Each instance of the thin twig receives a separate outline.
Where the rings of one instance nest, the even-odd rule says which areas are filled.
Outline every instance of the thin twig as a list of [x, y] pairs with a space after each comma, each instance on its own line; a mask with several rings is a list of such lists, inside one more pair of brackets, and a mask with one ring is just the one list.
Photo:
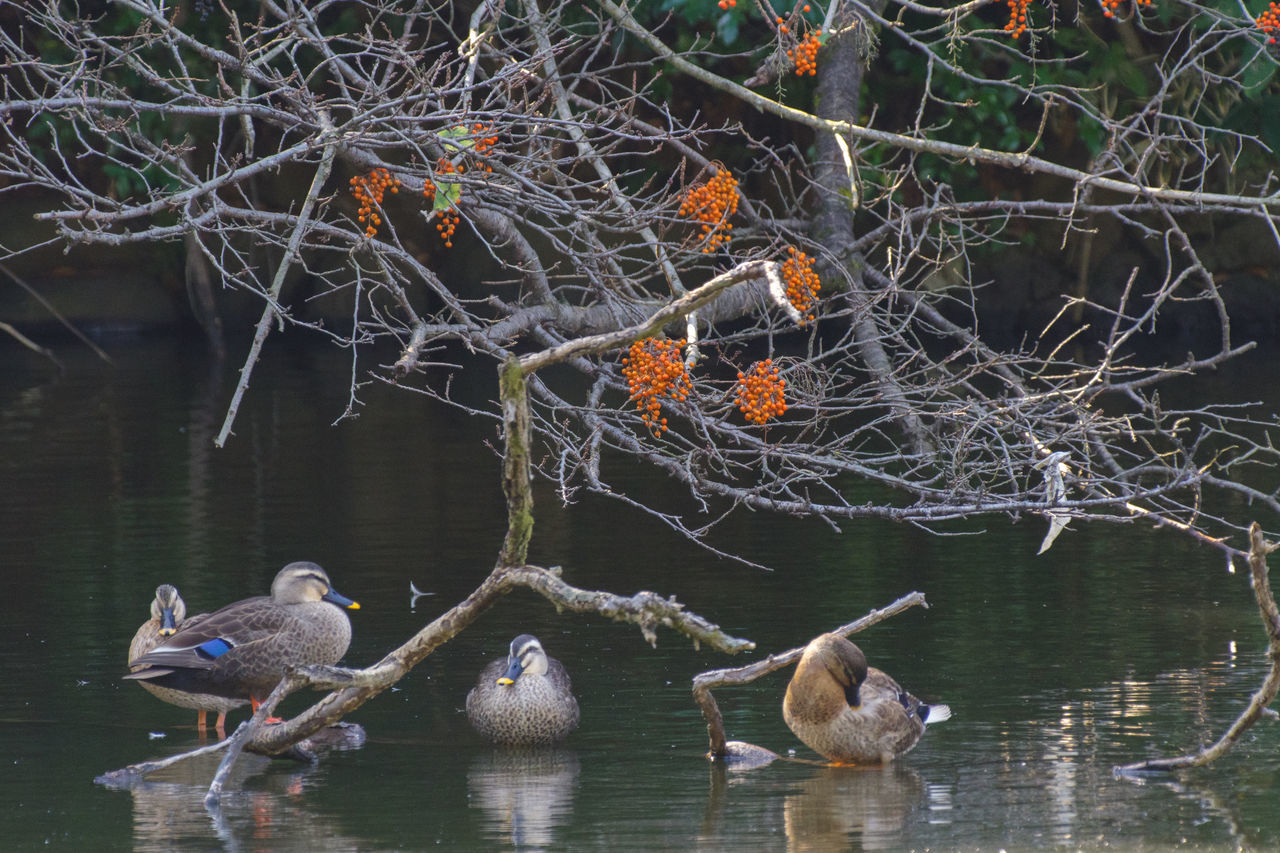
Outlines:
[[[110, 364], [113, 363], [112, 359], [99, 347], [60, 313], [46, 298], [4, 264], [0, 264], [0, 271], [12, 280], [32, 297], [62, 325], [67, 329], [78, 339], [88, 347], [102, 360]], [[26, 345], [45, 355], [57, 363], [50, 352], [30, 342], [9, 325], [5, 329]]]
[[905, 135], [871, 128], [845, 121], [826, 120], [761, 95], [699, 66], [679, 55], [637, 22], [630, 12], [609, 0], [600, 0], [601, 7], [619, 24], [653, 51], [657, 57], [684, 73], [735, 98], [744, 104], [818, 131], [851, 136], [858, 139], [910, 151], [935, 154], [973, 162], [982, 162], [1011, 169], [1057, 176], [1074, 182], [1141, 198], [1210, 206], [1228, 205], [1261, 210], [1280, 208], [1280, 192], [1263, 197], [1187, 190], [1150, 185], [1092, 174], [1022, 152], [1016, 153]]
[[1176, 757], [1151, 759], [1116, 767], [1114, 772], [1121, 777], [1147, 772], [1172, 770], [1207, 765], [1227, 752], [1236, 741], [1261, 717], [1280, 691], [1280, 616], [1269, 581], [1266, 557], [1280, 546], [1264, 539], [1261, 527], [1255, 522], [1250, 525], [1250, 549], [1248, 558], [1251, 574], [1252, 586], [1268, 639], [1268, 655], [1270, 667], [1262, 685], [1252, 696], [1248, 705], [1217, 742], [1194, 753]]
[[[229, 435], [242, 399], [273, 321], [278, 316], [284, 316], [277, 307], [280, 294], [288, 271], [297, 257], [313, 211], [329, 175], [338, 144], [335, 139], [323, 143], [323, 152], [311, 185], [297, 218], [297, 222], [284, 255], [280, 261], [258, 324], [254, 339], [244, 365], [221, 429], [215, 441], [215, 446], [223, 447]], [[321, 117], [326, 134], [332, 132], [332, 126], [322, 110]]]
[[52, 350], [41, 346], [30, 339], [9, 323], [4, 322], [0, 322], [0, 331], [7, 333], [22, 345], [35, 352], [43, 356], [49, 360], [60, 369], [63, 367], [54, 354]]

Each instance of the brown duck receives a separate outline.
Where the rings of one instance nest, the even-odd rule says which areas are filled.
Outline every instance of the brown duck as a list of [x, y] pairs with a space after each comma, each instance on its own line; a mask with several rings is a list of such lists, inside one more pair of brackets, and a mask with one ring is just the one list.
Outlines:
[[884, 764], [906, 753], [918, 743], [927, 723], [946, 721], [951, 713], [947, 705], [928, 705], [906, 692], [887, 674], [867, 664], [864, 654], [856, 645], [838, 634], [826, 633], [808, 643], [787, 690], [783, 705], [784, 720], [799, 739], [812, 749], [833, 762], [851, 764]]
[[515, 638], [510, 645], [508, 656], [493, 661], [485, 667], [466, 699], [467, 716], [471, 724], [483, 737], [497, 744], [529, 746], [554, 744], [565, 739], [578, 724], [580, 716], [578, 704], [572, 693], [569, 675], [560, 662], [547, 656], [537, 637], [525, 634]]
[[245, 599], [226, 606], [197, 621], [193, 620], [130, 663], [134, 670], [124, 677], [192, 695], [209, 695], [251, 702], [255, 710], [282, 678], [287, 667], [314, 664], [332, 665], [338, 662], [348, 648], [351, 636], [351, 624], [343, 609], [358, 609], [358, 604], [335, 591], [325, 571], [313, 562], [295, 562], [284, 567], [272, 582], [271, 595]]
[[[186, 606], [177, 589], [168, 583], [157, 587], [150, 607], [151, 617], [139, 627], [130, 645], [128, 660], [132, 666], [134, 661], [185, 626], [192, 625], [208, 616], [201, 614], [187, 619]], [[164, 687], [144, 680], [139, 682], [144, 689], [166, 702], [181, 707], [198, 710], [197, 731], [206, 732], [206, 712], [217, 712], [215, 729], [220, 732], [224, 730], [227, 711], [248, 703], [244, 700], [207, 694], [191, 693]]]

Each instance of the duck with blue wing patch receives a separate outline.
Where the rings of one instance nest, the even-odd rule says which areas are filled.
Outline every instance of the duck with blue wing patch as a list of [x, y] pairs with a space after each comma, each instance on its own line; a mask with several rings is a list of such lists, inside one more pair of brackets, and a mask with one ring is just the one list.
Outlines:
[[286, 668], [314, 664], [330, 665], [338, 663], [350, 644], [351, 626], [344, 609], [358, 609], [360, 605], [335, 591], [325, 571], [313, 562], [293, 562], [282, 569], [273, 581], [271, 595], [239, 600], [181, 629], [129, 663], [134, 670], [124, 677], [188, 694], [212, 695], [251, 702], [255, 710], [282, 678]]
[[[186, 605], [175, 586], [163, 584], [157, 588], [151, 604], [151, 618], [140, 626], [130, 645], [128, 660], [134, 669], [133, 662], [185, 627], [192, 627], [209, 615], [201, 614], [188, 618], [186, 614]], [[177, 706], [198, 710], [197, 730], [202, 733], [206, 730], [206, 712], [218, 713], [214, 728], [223, 733], [227, 711], [247, 704], [247, 700], [180, 690], [155, 684], [146, 679], [138, 682], [146, 690], [164, 701]]]

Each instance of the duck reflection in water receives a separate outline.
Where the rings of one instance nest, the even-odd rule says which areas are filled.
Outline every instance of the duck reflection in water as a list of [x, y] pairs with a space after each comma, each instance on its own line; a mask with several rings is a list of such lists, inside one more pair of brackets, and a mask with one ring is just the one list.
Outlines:
[[901, 688], [888, 674], [869, 666], [860, 648], [840, 635], [827, 633], [808, 643], [786, 692], [783, 707], [785, 722], [802, 742], [832, 762], [848, 764], [880, 764], [889, 762], [913, 749], [928, 724], [948, 720], [951, 713], [947, 705], [927, 705]]
[[917, 773], [898, 764], [854, 770], [836, 767], [820, 768], [784, 801], [784, 823], [788, 852], [799, 853], [854, 849], [868, 850], [899, 849], [903, 842], [902, 832], [909, 816], [925, 803], [925, 785]]
[[467, 778], [471, 804], [481, 809], [487, 818], [483, 834], [517, 851], [555, 849], [555, 830], [571, 822], [579, 772], [578, 758], [573, 751], [545, 749], [517, 749], [485, 752], [472, 762]]
[[468, 720], [478, 733], [493, 743], [510, 746], [530, 746], [549, 745], [563, 741], [579, 723], [579, 706], [572, 693], [569, 675], [560, 662], [547, 656], [537, 638], [527, 633], [513, 639], [506, 658], [492, 661], [481, 673], [474, 688], [468, 693], [466, 704]]

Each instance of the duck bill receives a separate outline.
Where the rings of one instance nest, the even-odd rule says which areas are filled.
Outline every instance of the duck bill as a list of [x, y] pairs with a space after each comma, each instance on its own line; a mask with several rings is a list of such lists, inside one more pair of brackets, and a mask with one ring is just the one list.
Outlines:
[[176, 624], [173, 607], [166, 607], [161, 610], [161, 626], [158, 632], [161, 637], [169, 637], [176, 633]]
[[515, 680], [520, 676], [522, 669], [520, 661], [517, 659], [512, 661], [504, 674], [498, 678], [496, 683], [499, 685], [509, 685], [514, 684]]
[[322, 596], [323, 600], [327, 601], [344, 608], [353, 610], [360, 609], [359, 603], [342, 595], [335, 590], [331, 589]]

